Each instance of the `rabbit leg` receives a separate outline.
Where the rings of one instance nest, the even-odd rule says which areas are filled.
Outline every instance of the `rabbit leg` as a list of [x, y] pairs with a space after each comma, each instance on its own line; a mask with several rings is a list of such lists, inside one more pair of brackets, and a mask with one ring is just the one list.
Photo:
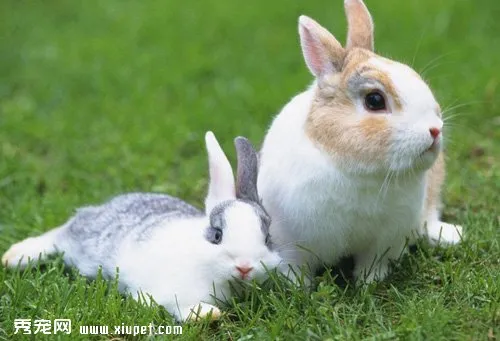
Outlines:
[[425, 233], [430, 243], [434, 245], [439, 245], [437, 244], [446, 245], [451, 245], [459, 243], [462, 239], [462, 226], [458, 225], [454, 225], [437, 220], [433, 221], [428, 221], [424, 227]]
[[221, 315], [221, 311], [215, 306], [204, 302], [200, 302], [200, 303], [193, 306], [189, 307], [183, 311], [182, 318], [187, 321], [198, 321], [205, 318], [209, 317], [213, 321], [218, 320]]
[[392, 246], [388, 248], [377, 247], [371, 248], [365, 252], [357, 255], [355, 258], [355, 263], [354, 276], [356, 281], [363, 281], [367, 283], [384, 280], [388, 274], [390, 269], [390, 263], [392, 260], [399, 259], [405, 249], [406, 242], [402, 241], [400, 242], [394, 241]]
[[440, 219], [440, 208], [442, 204], [440, 196], [441, 192], [440, 189], [444, 181], [444, 157], [442, 152], [440, 154], [434, 165], [428, 172], [427, 195], [425, 203], [424, 218], [419, 230], [419, 234], [425, 236], [432, 245], [451, 245], [459, 243], [462, 239], [463, 234], [461, 226], [442, 222]]
[[21, 269], [27, 267], [29, 260], [34, 261], [40, 258], [42, 259], [49, 255], [56, 253], [57, 249], [56, 245], [57, 237], [61, 231], [62, 227], [60, 227], [49, 231], [37, 237], [31, 237], [12, 245], [4, 254], [2, 257], [2, 264], [7, 267], [16, 267], [18, 264]]
[[432, 208], [424, 224], [423, 224], [421, 233], [425, 236], [432, 245], [453, 245], [459, 243], [462, 239], [463, 233], [462, 226], [458, 225], [451, 224], [440, 221], [438, 212], [436, 208]]
[[380, 281], [384, 279], [387, 275], [389, 271], [389, 260], [387, 257], [383, 257], [377, 260], [377, 256], [370, 253], [371, 254], [364, 254], [356, 258], [356, 265], [354, 271], [354, 276], [357, 281], [363, 281], [367, 283], [370, 283], [374, 281]]

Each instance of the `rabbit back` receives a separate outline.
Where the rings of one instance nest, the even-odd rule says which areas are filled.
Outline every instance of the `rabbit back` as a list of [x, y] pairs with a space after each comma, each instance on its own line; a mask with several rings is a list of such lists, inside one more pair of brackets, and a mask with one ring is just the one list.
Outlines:
[[96, 263], [103, 266], [103, 272], [111, 272], [107, 275], [113, 276], [116, 262], [115, 257], [124, 240], [130, 240], [140, 243], [148, 240], [156, 228], [168, 228], [168, 222], [179, 219], [188, 218], [203, 217], [203, 212], [179, 199], [165, 194], [147, 193], [130, 193], [115, 197], [109, 201], [99, 206], [89, 206], [78, 209], [76, 214], [63, 226], [58, 243], [66, 261], [71, 264], [76, 266], [84, 273], [90, 276], [95, 273]]

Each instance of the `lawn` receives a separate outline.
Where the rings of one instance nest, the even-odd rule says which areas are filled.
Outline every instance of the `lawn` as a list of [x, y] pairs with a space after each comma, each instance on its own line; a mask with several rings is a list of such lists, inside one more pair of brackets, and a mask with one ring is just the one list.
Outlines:
[[[58, 0], [35, 1], [3, 0], [0, 5], [0, 254], [12, 243], [63, 223], [78, 206], [101, 202], [117, 194], [130, 191], [160, 191], [179, 196], [201, 207], [206, 188], [207, 171], [203, 137], [205, 130], [213, 130], [234, 163], [233, 137], [243, 134], [259, 145], [273, 116], [293, 95], [305, 88], [312, 79], [305, 66], [298, 46], [297, 19], [300, 14], [311, 15], [344, 41], [346, 25], [341, 0], [169, 1], [80, 1]], [[463, 225], [467, 234], [462, 244], [448, 249], [433, 249], [423, 243], [418, 252], [403, 258], [387, 281], [362, 288], [337, 285], [329, 274], [318, 278], [318, 288], [313, 292], [292, 288], [280, 280], [230, 304], [223, 319], [215, 324], [201, 323], [184, 325], [182, 336], [170, 337], [179, 340], [491, 340], [500, 338], [500, 116], [500, 102], [495, 95], [500, 92], [500, 2], [496, 0], [384, 0], [366, 0], [376, 23], [376, 49], [380, 54], [412, 64], [417, 71], [422, 71], [446, 113], [447, 180], [444, 195], [446, 220]], [[88, 282], [74, 271], [64, 272], [60, 259], [22, 271], [7, 271], [0, 266], [0, 339], [30, 339], [26, 336], [13, 335], [14, 319], [73, 319], [73, 332], [69, 340], [87, 340], [90, 336], [78, 335], [78, 325], [167, 325], [175, 323], [161, 307], [142, 305], [119, 294], [115, 285], [99, 280]], [[118, 339], [143, 339], [137, 336], [112, 335]], [[114, 338], [110, 336], [93, 336], [93, 340]]]

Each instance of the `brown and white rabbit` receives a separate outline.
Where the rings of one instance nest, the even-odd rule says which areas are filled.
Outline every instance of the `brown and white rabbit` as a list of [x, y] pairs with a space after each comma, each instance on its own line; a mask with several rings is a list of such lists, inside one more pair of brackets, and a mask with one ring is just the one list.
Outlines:
[[443, 123], [440, 107], [428, 86], [416, 72], [408, 66], [382, 57], [374, 53], [373, 28], [372, 18], [362, 0], [346, 0], [344, 5], [348, 21], [347, 45], [343, 48], [332, 34], [309, 17], [303, 16], [299, 18], [300, 43], [305, 61], [315, 80], [309, 88], [292, 99], [274, 120], [265, 138], [261, 152], [258, 186], [265, 207], [273, 219], [270, 230], [274, 242], [281, 250], [281, 256], [292, 266], [307, 265], [313, 272], [324, 263], [335, 264], [342, 256], [353, 255], [355, 261], [354, 276], [369, 281], [387, 276], [390, 260], [398, 259], [404, 250], [408, 239], [412, 240], [415, 236], [425, 236], [433, 243], [456, 244], [461, 238], [463, 228], [440, 221], [440, 195], [445, 173], [442, 147]]

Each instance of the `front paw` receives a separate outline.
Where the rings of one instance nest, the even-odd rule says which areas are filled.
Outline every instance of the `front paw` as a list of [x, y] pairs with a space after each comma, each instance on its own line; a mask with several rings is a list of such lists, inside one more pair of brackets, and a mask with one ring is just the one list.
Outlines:
[[206, 303], [202, 302], [190, 308], [186, 321], [197, 321], [208, 318], [212, 321], [218, 320], [222, 314], [219, 308], [213, 305]]
[[463, 235], [463, 230], [462, 226], [450, 224], [444, 222], [438, 221], [430, 224], [426, 227], [427, 231], [427, 235], [429, 242], [435, 245], [452, 245], [457, 244], [462, 241]]

